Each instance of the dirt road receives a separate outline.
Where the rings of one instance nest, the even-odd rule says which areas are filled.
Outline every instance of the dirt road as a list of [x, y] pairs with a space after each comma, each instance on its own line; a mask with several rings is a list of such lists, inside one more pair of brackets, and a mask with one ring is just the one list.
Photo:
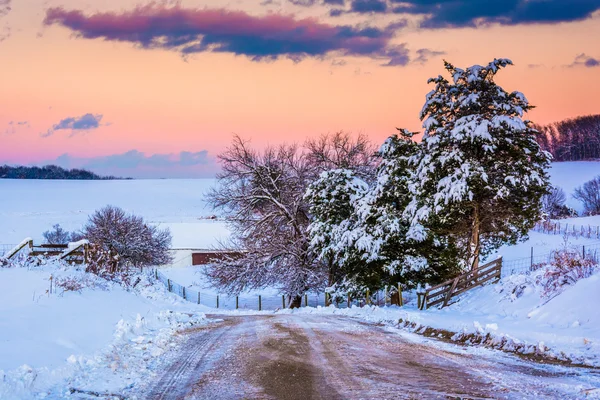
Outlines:
[[371, 325], [347, 318], [319, 315], [277, 315], [223, 317], [212, 316], [223, 320], [207, 327], [189, 332], [189, 339], [179, 351], [176, 360], [163, 374], [160, 381], [143, 397], [153, 399], [413, 399], [548, 398], [584, 398], [600, 386], [600, 374], [586, 369], [546, 366], [523, 361], [511, 356], [481, 349], [467, 350], [389, 328]]

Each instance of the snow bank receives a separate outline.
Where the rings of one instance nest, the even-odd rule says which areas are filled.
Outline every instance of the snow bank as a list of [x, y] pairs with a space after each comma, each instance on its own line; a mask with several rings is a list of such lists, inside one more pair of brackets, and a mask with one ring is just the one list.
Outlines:
[[[185, 327], [207, 322], [204, 313], [205, 308], [188, 303], [165, 291], [163, 287], [144, 276], [134, 290], [128, 291], [115, 284], [58, 263], [53, 263], [36, 269], [16, 268], [0, 268], [0, 381], [0, 399], [24, 399], [47, 395], [53, 398], [66, 396], [68, 387], [104, 392], [123, 393], [131, 391], [154, 373], [152, 366], [158, 362], [157, 357], [173, 346], [177, 338], [173, 336], [174, 332]], [[71, 288], [71, 279], [83, 287], [76, 291], [64, 291], [57, 283], [66, 281]], [[51, 293], [50, 276], [53, 283]]]
[[541, 286], [536, 282], [544, 271], [540, 270], [533, 276], [517, 275], [503, 279], [499, 284], [486, 286], [466, 293], [457, 303], [443, 309], [417, 310], [413, 300], [404, 307], [354, 307], [350, 309], [322, 308], [308, 308], [278, 311], [284, 313], [330, 313], [354, 317], [373, 322], [402, 326], [414, 332], [441, 337], [467, 344], [479, 344], [507, 351], [540, 357], [561, 360], [596, 367], [600, 365], [600, 273], [579, 281], [551, 299], [543, 298]]

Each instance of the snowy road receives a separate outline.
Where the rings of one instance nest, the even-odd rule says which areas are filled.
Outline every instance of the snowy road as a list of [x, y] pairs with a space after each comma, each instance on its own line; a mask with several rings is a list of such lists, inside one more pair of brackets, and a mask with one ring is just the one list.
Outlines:
[[145, 398], [156, 399], [370, 399], [378, 399], [517, 398], [588, 398], [599, 394], [595, 388], [600, 388], [600, 371], [535, 364], [507, 355], [482, 349], [465, 349], [389, 328], [367, 324], [344, 317], [302, 314], [298, 315], [277, 314], [254, 316], [217, 316], [222, 322], [189, 332], [189, 339], [175, 355], [173, 362]]

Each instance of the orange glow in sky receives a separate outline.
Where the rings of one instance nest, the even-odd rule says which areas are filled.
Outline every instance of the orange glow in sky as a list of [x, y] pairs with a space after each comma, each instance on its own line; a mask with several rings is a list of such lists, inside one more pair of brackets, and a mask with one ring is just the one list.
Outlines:
[[[516, 65], [500, 72], [497, 80], [506, 90], [521, 90], [536, 107], [528, 118], [541, 124], [600, 111], [600, 68], [592, 61], [600, 59], [600, 27], [598, 11], [570, 21], [515, 21], [513, 25], [488, 24], [484, 26], [418, 27], [427, 15], [394, 12], [352, 12], [354, 2], [347, 0], [342, 16], [329, 16], [332, 7], [317, 1], [311, 6], [298, 6], [287, 0], [261, 5], [261, 0], [226, 3], [214, 1], [185, 1], [144, 11], [139, 2], [108, 0], [99, 5], [87, 6], [77, 0], [11, 1], [9, 10], [0, 11], [0, 115], [0, 163], [21, 164], [53, 162], [65, 154], [74, 166], [86, 165], [92, 160], [135, 150], [138, 158], [160, 154], [179, 164], [176, 175], [211, 175], [214, 171], [214, 157], [228, 145], [234, 133], [251, 140], [257, 146], [296, 141], [339, 130], [367, 134], [378, 144], [399, 127], [420, 131], [419, 113], [429, 89], [426, 79], [444, 73], [443, 59], [461, 67], [487, 63], [497, 57], [511, 58]], [[181, 30], [192, 29], [215, 40], [204, 48], [186, 53], [180, 44], [165, 45], [169, 38], [182, 39]], [[278, 57], [255, 57], [252, 52], [278, 47], [269, 39], [293, 35], [302, 30], [302, 37], [289, 39]], [[144, 27], [144, 13], [165, 18], [152, 44], [142, 42], [152, 28]], [[206, 157], [195, 170], [188, 171], [180, 152], [185, 151]], [[285, 54], [296, 45], [315, 50], [315, 54]], [[76, 122], [84, 115], [100, 116], [97, 126]], [[376, 27], [383, 36], [374, 38], [361, 28]], [[393, 48], [402, 53], [393, 66], [383, 66], [395, 59]], [[346, 35], [338, 26], [354, 27], [353, 33]], [[79, 27], [84, 20], [87, 30], [78, 32]], [[393, 30], [388, 26], [406, 20]], [[112, 172], [119, 166], [115, 158]]]

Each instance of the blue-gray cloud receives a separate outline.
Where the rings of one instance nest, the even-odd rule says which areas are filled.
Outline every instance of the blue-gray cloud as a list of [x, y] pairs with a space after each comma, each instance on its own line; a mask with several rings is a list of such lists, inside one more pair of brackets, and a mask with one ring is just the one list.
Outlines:
[[392, 48], [388, 50], [387, 57], [389, 57], [389, 62], [382, 64], [382, 66], [405, 66], [409, 64], [411, 60], [409, 55], [410, 53], [405, 43]]
[[63, 130], [70, 130], [71, 132], [69, 136], [70, 138], [78, 134], [86, 132], [90, 130], [97, 129], [100, 125], [103, 115], [99, 114], [93, 114], [89, 113], [79, 117], [68, 117], [55, 124], [46, 132], [41, 134], [42, 137], [48, 137], [53, 135], [56, 131]]
[[351, 4], [351, 11], [359, 13], [382, 13], [387, 11], [387, 2], [384, 0], [353, 0]]
[[309, 7], [315, 4], [316, 2], [316, 0], [287, 0], [291, 3], [295, 5], [305, 7]]
[[323, 3], [329, 5], [337, 5], [342, 6], [345, 4], [345, 0], [324, 0]]
[[437, 51], [425, 48], [421, 48], [423, 49], [419, 49], [415, 52], [417, 53], [417, 58], [413, 61], [416, 63], [423, 64], [427, 63], [430, 59], [441, 56], [447, 54], [443, 51]]
[[[81, 10], [66, 10], [62, 7], [47, 9], [44, 25], [60, 25], [73, 31], [77, 37], [134, 43], [144, 49], [161, 49], [177, 51], [184, 55], [206, 52], [220, 52], [247, 56], [255, 61], [270, 60], [285, 57], [298, 61], [306, 57], [322, 57], [331, 52], [346, 55], [380, 58], [386, 51], [395, 32], [390, 29], [359, 26], [325, 24], [312, 18], [298, 19], [288, 15], [272, 14], [257, 16], [238, 11], [231, 11], [223, 9], [202, 9], [184, 8], [179, 5], [169, 7], [153, 3], [120, 13], [110, 12], [87, 15]], [[357, 7], [369, 7], [376, 9], [378, 2], [382, 4], [381, 0], [355, 0]]]
[[6, 135], [15, 134], [19, 128], [30, 128], [30, 126], [29, 121], [9, 121], [7, 127], [4, 131], [5, 136]]
[[422, 14], [427, 15], [421, 26], [427, 28], [471, 27], [493, 23], [505, 25], [548, 23], [556, 23], [582, 20], [591, 17], [594, 12], [600, 9], [600, 0], [436, 0], [390, 0], [394, 3], [399, 3], [393, 9], [395, 13]]
[[600, 59], [591, 57], [585, 54], [586, 53], [582, 53], [578, 55], [577, 55], [573, 63], [570, 65], [571, 67], [580, 66], [588, 67], [589, 68], [600, 67]]
[[209, 155], [208, 151], [204, 150], [196, 152], [183, 151], [175, 154], [152, 154], [148, 155], [138, 150], [132, 150], [125, 153], [86, 158], [75, 157], [65, 153], [53, 160], [45, 161], [39, 165], [54, 164], [66, 168], [83, 168], [104, 175], [126, 176], [137, 178], [187, 178], [212, 177], [219, 169], [215, 159]]
[[10, 12], [11, 10], [11, 0], [0, 0], [0, 17], [4, 16]]

